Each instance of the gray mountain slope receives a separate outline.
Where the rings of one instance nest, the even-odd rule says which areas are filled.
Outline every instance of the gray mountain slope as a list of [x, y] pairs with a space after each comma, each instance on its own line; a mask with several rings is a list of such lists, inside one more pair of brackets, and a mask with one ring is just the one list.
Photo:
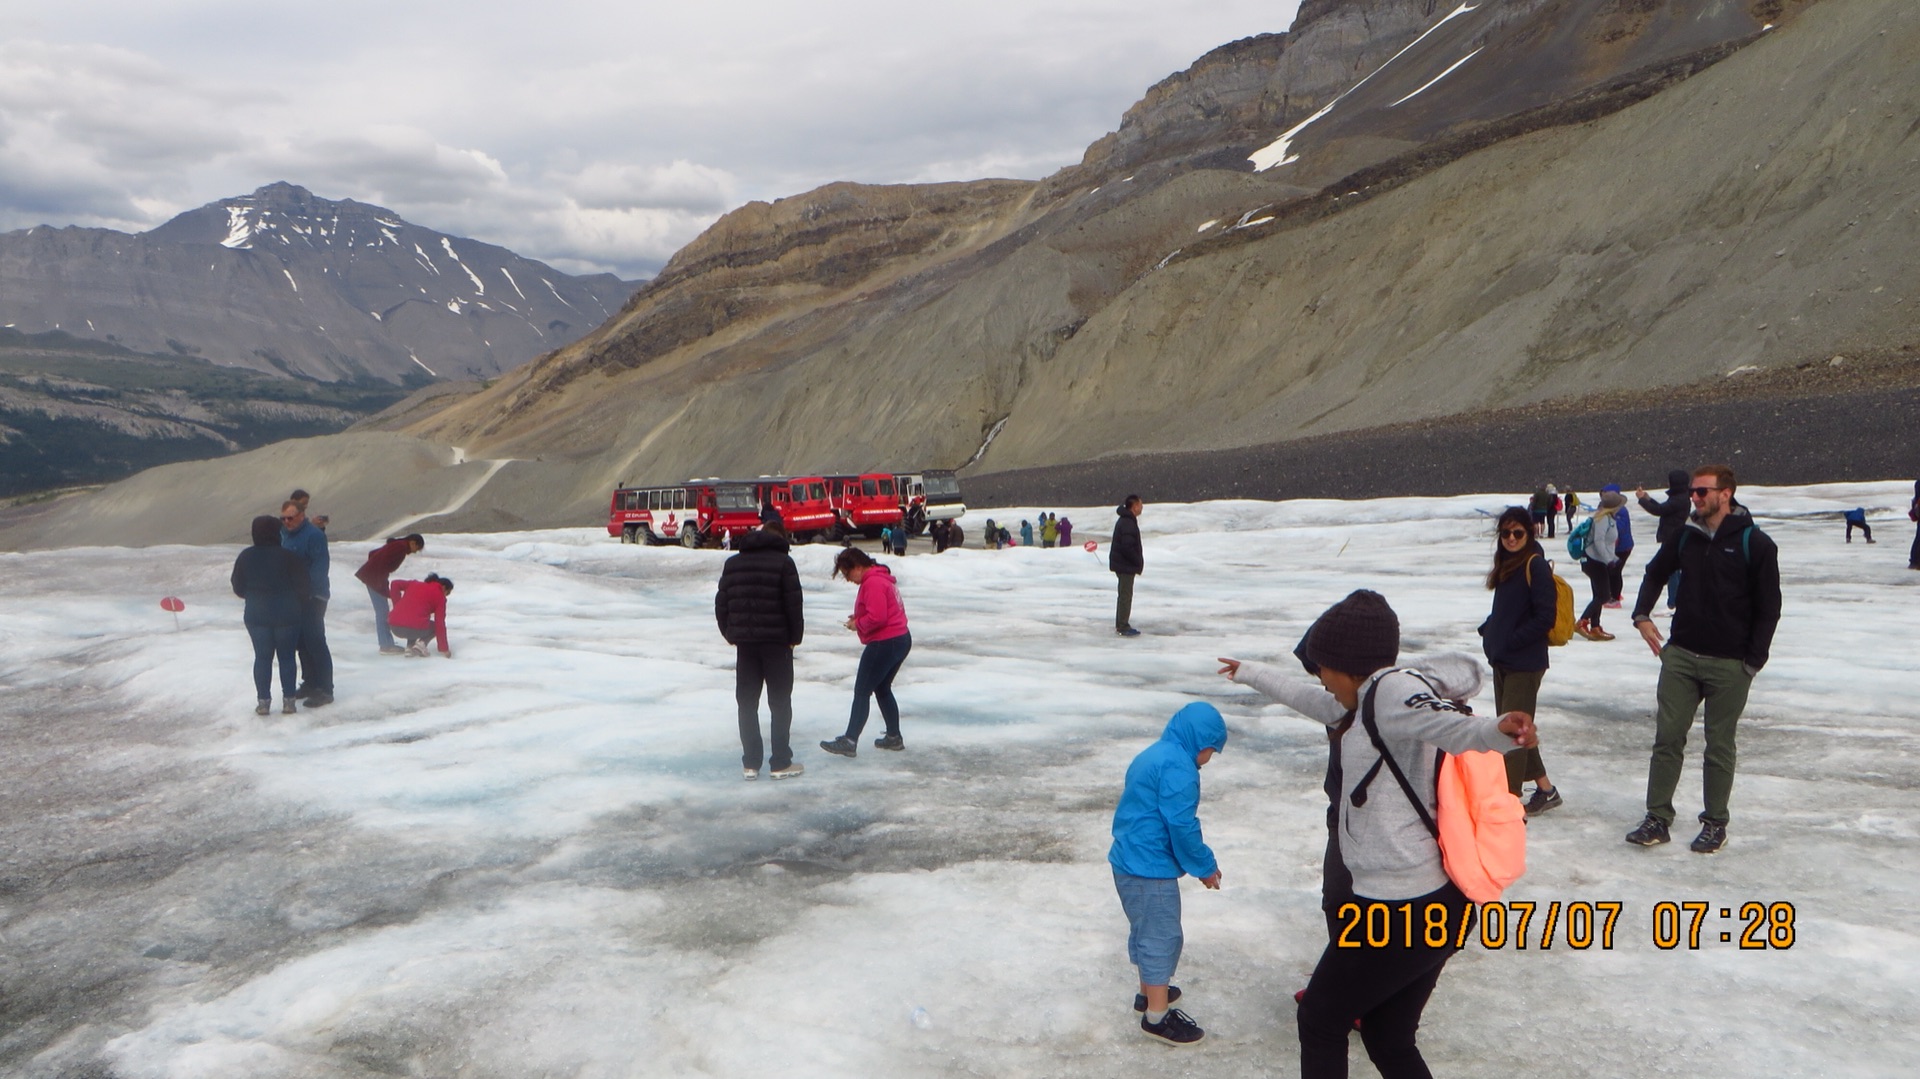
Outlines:
[[[1045, 190], [1009, 203], [996, 224], [939, 262], [747, 329], [697, 354], [683, 346], [633, 367], [591, 365], [619, 319], [579, 344], [407, 429], [482, 457], [516, 457], [455, 513], [429, 523], [443, 529], [595, 522], [618, 480], [779, 469], [961, 464], [998, 420], [1006, 420], [978, 467], [993, 470], [1087, 460], [1114, 453], [1241, 446], [1615, 388], [1673, 386], [1750, 364], [1772, 367], [1851, 347], [1896, 345], [1914, 338], [1920, 193], [1910, 179], [1920, 158], [1919, 10], [1892, 0], [1826, 0], [1727, 58], [1620, 111], [1474, 143], [1471, 124], [1448, 136], [1469, 139], [1430, 162], [1380, 170], [1357, 196], [1295, 187], [1295, 203], [1275, 206], [1272, 174], [1201, 167], [1072, 189], [1050, 205]], [[13, 545], [72, 543], [63, 506], [4, 536]], [[1304, 156], [1360, 141], [1329, 126], [1328, 142], [1297, 141]], [[1411, 100], [1449, 102], [1447, 78]], [[110, 503], [140, 490], [144, 476], [99, 496]], [[1433, 76], [1408, 66], [1402, 96]], [[338, 436], [342, 454], [371, 452], [350, 436]]]
[[39, 227], [0, 235], [0, 322], [28, 333], [58, 330], [144, 352], [174, 352], [232, 366], [324, 379], [487, 378], [577, 339], [620, 308], [634, 288], [611, 275], [572, 277], [502, 248], [412, 225], [386, 209], [349, 200], [326, 200], [292, 184], [278, 183], [181, 214], [147, 233], [129, 234], [103, 229]]

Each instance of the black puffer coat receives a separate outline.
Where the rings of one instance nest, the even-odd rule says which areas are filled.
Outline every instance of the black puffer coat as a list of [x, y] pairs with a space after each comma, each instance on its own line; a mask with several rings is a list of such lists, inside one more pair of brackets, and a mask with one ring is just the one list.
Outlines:
[[756, 531], [741, 534], [734, 543], [739, 552], [724, 563], [715, 600], [716, 619], [722, 636], [731, 644], [780, 643], [797, 646], [801, 643], [804, 629], [802, 589], [797, 569], [789, 554], [790, 546], [786, 539], [770, 532]]
[[1528, 562], [1495, 586], [1490, 616], [1479, 628], [1488, 661], [1512, 671], [1525, 672], [1545, 671], [1549, 668], [1547, 635], [1555, 620], [1557, 599], [1556, 589], [1552, 581], [1553, 572], [1538, 541], [1528, 540]]
[[1691, 473], [1683, 470], [1671, 470], [1668, 477], [1669, 483], [1666, 501], [1659, 501], [1648, 495], [1641, 497], [1638, 502], [1644, 510], [1657, 516], [1659, 520], [1656, 531], [1656, 541], [1663, 544], [1674, 536], [1683, 525], [1691, 508], [1689, 489], [1691, 485]]
[[1109, 566], [1111, 573], [1139, 575], [1144, 572], [1144, 556], [1137, 518], [1129, 512], [1125, 504], [1116, 509], [1117, 518], [1109, 546]]

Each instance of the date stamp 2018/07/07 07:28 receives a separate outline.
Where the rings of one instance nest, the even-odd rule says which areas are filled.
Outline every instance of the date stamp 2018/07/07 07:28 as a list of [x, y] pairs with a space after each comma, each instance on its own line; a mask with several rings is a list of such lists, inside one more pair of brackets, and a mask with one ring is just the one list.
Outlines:
[[[1475, 941], [1485, 949], [1550, 950], [1557, 944], [1573, 950], [1613, 950], [1625, 901], [1497, 901], [1466, 908], [1465, 917], [1456, 917], [1456, 908], [1440, 903], [1347, 902], [1335, 910], [1339, 926], [1334, 943], [1339, 948], [1464, 947]], [[1696, 950], [1716, 942], [1747, 950], [1787, 950], [1795, 944], [1795, 907], [1786, 901], [1716, 904], [1703, 899], [1653, 903], [1648, 924], [1650, 943], [1662, 950]]]

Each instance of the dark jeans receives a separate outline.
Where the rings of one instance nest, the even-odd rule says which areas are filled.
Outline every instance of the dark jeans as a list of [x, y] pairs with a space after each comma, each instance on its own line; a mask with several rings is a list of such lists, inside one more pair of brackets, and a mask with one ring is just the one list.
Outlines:
[[309, 689], [330, 694], [334, 691], [334, 679], [333, 662], [326, 638], [324, 621], [328, 604], [328, 598], [311, 598], [304, 602], [297, 649], [300, 663], [301, 683]]
[[264, 701], [270, 698], [271, 678], [275, 657], [279, 662], [283, 699], [292, 697], [296, 689], [295, 656], [300, 629], [294, 625], [279, 627], [257, 625], [249, 623], [246, 627], [254, 649], [253, 674], [257, 699]]
[[790, 729], [792, 718], [791, 700], [794, 675], [792, 646], [777, 642], [756, 642], [736, 645], [736, 698], [743, 767], [757, 770], [763, 761], [763, 747], [758, 718], [759, 700], [764, 685], [771, 717], [771, 768], [778, 771], [791, 763]]
[[857, 741], [869, 717], [869, 697], [877, 699], [887, 734], [894, 737], [900, 734], [899, 709], [891, 688], [893, 680], [911, 649], [911, 634], [905, 633], [899, 636], [869, 643], [863, 650], [857, 671], [851, 712], [846, 738]]
[[1589, 579], [1593, 596], [1581, 615], [1581, 620], [1598, 628], [1603, 605], [1612, 598], [1613, 574], [1609, 567], [1589, 559], [1582, 559], [1581, 564], [1582, 570]]
[[[1362, 947], [1342, 948], [1330, 940], [1315, 969], [1297, 1013], [1303, 1079], [1344, 1079], [1348, 1074], [1348, 1037], [1355, 1019], [1361, 1020], [1361, 1037], [1370, 1058], [1384, 1079], [1431, 1079], [1415, 1038], [1422, 1012], [1460, 935], [1461, 920], [1472, 916], [1472, 906], [1451, 882], [1434, 892], [1411, 900], [1385, 901], [1393, 911], [1389, 946], [1366, 947], [1364, 928], [1348, 935]], [[1440, 948], [1425, 945], [1425, 908], [1432, 902], [1447, 907], [1445, 942]], [[1406, 947], [1398, 907], [1404, 902], [1413, 906], [1414, 947]], [[1362, 910], [1373, 900], [1355, 897]], [[1330, 916], [1344, 930], [1347, 919]]]
[[1116, 632], [1130, 628], [1130, 618], [1136, 574], [1117, 573], [1118, 589], [1115, 624]]
[[1868, 542], [1872, 542], [1872, 534], [1870, 526], [1863, 522], [1848, 520], [1846, 524], [1846, 541], [1850, 543], [1853, 531], [1857, 528], [1861, 531]]
[[1632, 550], [1617, 552], [1618, 560], [1609, 568], [1611, 593], [1608, 598], [1611, 602], [1623, 600], [1623, 571], [1631, 556]]
[[1920, 568], [1920, 527], [1917, 527], [1914, 541], [1910, 553], [1910, 560], [1909, 564], [1911, 568]]
[[[1496, 715], [1503, 715], [1510, 711], [1520, 711], [1537, 717], [1538, 693], [1545, 671], [1516, 671], [1493, 664], [1495, 705]], [[1504, 758], [1510, 792], [1518, 796], [1525, 781], [1542, 779], [1546, 774], [1543, 761], [1537, 746], [1507, 751]]]

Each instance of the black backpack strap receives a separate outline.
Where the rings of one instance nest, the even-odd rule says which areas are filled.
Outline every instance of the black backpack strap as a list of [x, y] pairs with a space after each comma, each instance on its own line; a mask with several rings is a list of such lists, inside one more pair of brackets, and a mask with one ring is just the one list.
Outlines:
[[1360, 712], [1360, 718], [1380, 758], [1356, 787], [1350, 801], [1357, 807], [1365, 804], [1367, 788], [1383, 764], [1389, 769], [1429, 832], [1438, 840], [1439, 831], [1436, 823], [1422, 801], [1418, 798], [1409, 781], [1380, 737], [1374, 715], [1374, 700], [1380, 679], [1376, 678], [1365, 694]]

